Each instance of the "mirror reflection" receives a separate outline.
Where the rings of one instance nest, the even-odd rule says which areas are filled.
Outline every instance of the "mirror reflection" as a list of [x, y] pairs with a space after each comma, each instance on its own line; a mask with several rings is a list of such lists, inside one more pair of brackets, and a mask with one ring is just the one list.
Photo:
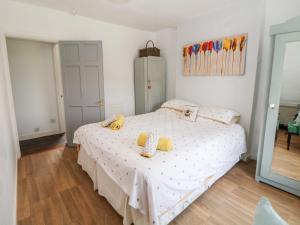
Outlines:
[[290, 178], [296, 180], [300, 180], [300, 64], [299, 60], [300, 48], [300, 42], [291, 42], [286, 44], [283, 68], [282, 86], [278, 118], [276, 128], [275, 140], [272, 167], [273, 172]]

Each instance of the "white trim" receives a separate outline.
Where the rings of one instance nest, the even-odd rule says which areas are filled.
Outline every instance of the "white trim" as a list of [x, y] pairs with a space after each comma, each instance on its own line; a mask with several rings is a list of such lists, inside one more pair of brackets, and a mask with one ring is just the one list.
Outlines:
[[59, 42], [58, 40], [50, 38], [47, 36], [38, 35], [27, 33], [29, 32], [11, 32], [7, 31], [9, 32], [4, 32], [4, 36], [7, 38], [23, 39], [35, 41], [46, 42], [56, 44]]
[[15, 201], [14, 213], [15, 217], [13, 223], [13, 224], [17, 225], [18, 223], [18, 218], [17, 220], [18, 216], [17, 211], [18, 193], [18, 157], [16, 157], [16, 161], [15, 176], [15, 197], [14, 201]]
[[8, 57], [7, 52], [6, 39], [6, 35], [4, 34], [0, 34], [0, 41], [1, 49], [3, 50], [2, 55], [3, 53], [3, 57], [4, 75], [6, 91], [8, 99], [10, 117], [10, 121], [12, 129], [13, 140], [17, 158], [21, 157], [20, 147], [19, 143], [17, 126], [15, 110], [14, 105], [12, 90], [11, 83], [11, 79], [10, 75]]
[[57, 98], [58, 114], [59, 124], [60, 132], [66, 132], [65, 109], [64, 111], [64, 102], [63, 95], [64, 97], [63, 89], [62, 76], [61, 67], [60, 54], [59, 49], [59, 45], [56, 43], [53, 48], [53, 56], [54, 70], [56, 89]]
[[42, 137], [47, 136], [58, 134], [60, 134], [65, 133], [60, 130], [56, 130], [54, 131], [49, 131], [38, 133], [31, 134], [19, 136], [19, 141], [22, 141], [30, 139]]

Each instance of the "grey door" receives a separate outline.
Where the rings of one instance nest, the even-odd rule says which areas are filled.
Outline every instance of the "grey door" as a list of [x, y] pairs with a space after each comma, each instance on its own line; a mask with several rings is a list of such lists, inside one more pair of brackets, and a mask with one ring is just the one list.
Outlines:
[[148, 112], [151, 112], [157, 110], [165, 100], [166, 99], [165, 76], [165, 61], [160, 57], [148, 57], [147, 65], [148, 71], [147, 76], [148, 82], [148, 86], [149, 86], [147, 95], [148, 99]]
[[64, 94], [65, 113], [66, 121], [67, 141], [68, 145], [72, 145], [73, 139], [73, 135], [77, 128], [85, 124], [98, 122], [104, 119], [104, 87], [102, 59], [102, 41], [63, 41], [59, 43], [62, 71]]

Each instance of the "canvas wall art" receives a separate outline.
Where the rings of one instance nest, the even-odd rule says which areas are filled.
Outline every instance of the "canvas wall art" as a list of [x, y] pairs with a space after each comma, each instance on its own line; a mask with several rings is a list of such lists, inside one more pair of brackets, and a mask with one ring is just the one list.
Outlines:
[[183, 46], [183, 72], [185, 76], [196, 75], [219, 75], [223, 76], [230, 75], [243, 75], [245, 71], [245, 63], [247, 43], [247, 34], [237, 35], [218, 39], [199, 42], [189, 45]]

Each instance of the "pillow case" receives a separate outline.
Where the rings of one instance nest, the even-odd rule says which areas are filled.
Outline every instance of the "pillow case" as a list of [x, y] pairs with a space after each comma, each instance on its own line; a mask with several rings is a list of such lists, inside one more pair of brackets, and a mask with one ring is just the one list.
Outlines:
[[161, 108], [166, 108], [171, 109], [182, 112], [183, 111], [185, 106], [193, 106], [197, 107], [198, 105], [194, 103], [189, 102], [184, 100], [174, 99], [167, 101], [166, 102], [162, 104]]
[[219, 107], [214, 107], [204, 106], [200, 106], [198, 110], [197, 116], [200, 117], [213, 120], [219, 122], [226, 124], [231, 124], [238, 123], [240, 119], [240, 113], [237, 112], [232, 110]]
[[180, 118], [188, 121], [195, 122], [197, 117], [198, 109], [200, 107], [196, 106], [185, 106], [184, 105], [183, 110], [181, 113]]

